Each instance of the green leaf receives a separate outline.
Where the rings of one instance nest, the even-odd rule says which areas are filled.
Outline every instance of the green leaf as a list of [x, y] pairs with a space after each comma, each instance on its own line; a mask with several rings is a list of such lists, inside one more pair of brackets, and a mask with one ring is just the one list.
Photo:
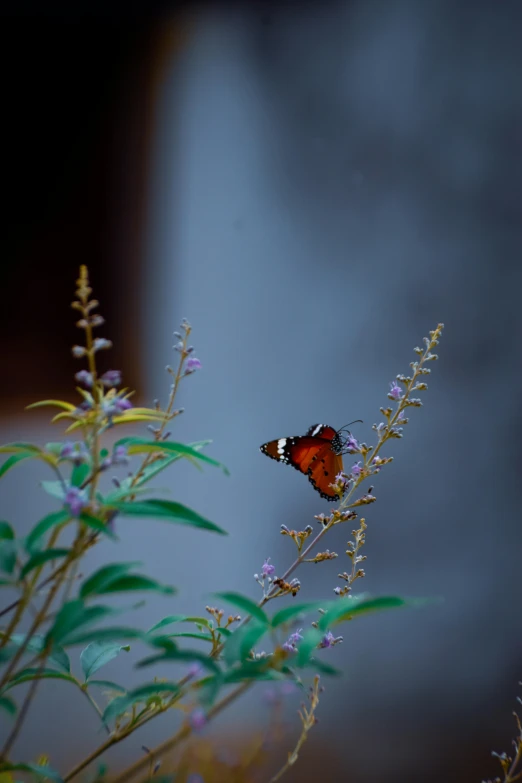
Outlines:
[[260, 622], [266, 625], [270, 625], [270, 621], [264, 611], [251, 599], [238, 593], [232, 592], [221, 592], [213, 594], [218, 598], [227, 602], [249, 615], [253, 616]]
[[109, 594], [118, 592], [141, 591], [152, 591], [170, 595], [176, 593], [173, 587], [162, 585], [154, 579], [142, 575], [126, 574], [115, 579], [101, 591], [98, 591], [98, 594]]
[[124, 713], [134, 704], [140, 702], [146, 702], [152, 697], [156, 696], [161, 697], [167, 694], [174, 694], [179, 692], [179, 687], [176, 683], [166, 682], [157, 682], [144, 685], [134, 689], [121, 696], [117, 697], [110, 702], [104, 712], [102, 719], [105, 722], [109, 721]]
[[384, 597], [373, 598], [357, 601], [355, 604], [348, 599], [332, 602], [329, 607], [323, 606], [327, 611], [321, 618], [318, 623], [319, 629], [325, 631], [329, 628], [346, 621], [358, 615], [366, 614], [372, 612], [407, 606], [417, 606], [427, 602], [422, 599], [405, 599], [393, 596], [382, 596]]
[[80, 597], [85, 598], [91, 595], [103, 594], [111, 584], [117, 579], [125, 575], [134, 567], [142, 564], [137, 561], [124, 562], [105, 565], [97, 570], [87, 579], [83, 583], [80, 589]]
[[61, 501], [63, 501], [66, 493], [66, 491], [64, 487], [60, 481], [52, 481], [46, 480], [40, 482], [40, 484], [46, 493], [52, 497]]
[[271, 668], [266, 659], [259, 661], [246, 661], [239, 667], [229, 670], [224, 676], [223, 680], [225, 684], [239, 682], [247, 680], [284, 680], [288, 677], [282, 672]]
[[180, 650], [176, 648], [171, 648], [165, 650], [162, 654], [153, 656], [142, 660], [136, 664], [139, 669], [159, 662], [197, 662], [214, 674], [220, 674], [220, 670], [216, 662], [206, 654], [200, 651], [194, 650]]
[[59, 548], [53, 548], [35, 552], [25, 564], [20, 573], [20, 578], [23, 579], [31, 571], [49, 561], [58, 559], [67, 556], [71, 553], [71, 549]]
[[128, 645], [124, 646], [110, 642], [91, 642], [82, 652], [80, 656], [80, 661], [86, 682], [97, 670], [118, 656], [121, 651], [129, 652], [130, 648]]
[[106, 680], [90, 680], [85, 684], [89, 687], [94, 685], [102, 688], [106, 688], [110, 690], [113, 690], [120, 693], [125, 693], [126, 689], [114, 682]]
[[342, 672], [338, 669], [325, 662], [317, 657], [313, 657], [303, 666], [306, 668], [310, 668], [325, 675], [330, 676], [342, 676]]
[[273, 615], [271, 623], [272, 627], [275, 628], [281, 625], [296, 619], [298, 616], [317, 611], [325, 607], [325, 603], [330, 604], [331, 602], [311, 602], [299, 604], [293, 604], [280, 610]]
[[16, 714], [17, 706], [14, 700], [10, 697], [4, 695], [0, 695], [0, 709], [8, 713], [9, 716], [12, 717]]
[[[70, 672], [70, 662], [67, 653], [59, 645], [53, 645], [48, 656], [48, 662], [53, 663], [65, 672]], [[35, 633], [30, 639], [25, 650], [32, 653], [39, 653], [44, 649], [46, 645], [44, 636]], [[20, 634], [16, 633], [11, 635], [9, 642], [17, 649], [25, 643], [26, 634]]]
[[83, 463], [75, 464], [72, 470], [70, 479], [71, 485], [76, 487], [80, 487], [89, 475], [91, 469], [89, 464], [85, 462], [81, 462]]
[[15, 465], [20, 462], [24, 460], [29, 458], [33, 458], [38, 455], [31, 452], [19, 452], [9, 457], [0, 467], [0, 479]]
[[38, 547], [46, 533], [54, 527], [64, 524], [71, 519], [70, 511], [63, 509], [53, 512], [47, 515], [36, 524], [28, 535], [25, 540], [25, 548], [28, 553], [32, 553]]
[[202, 453], [197, 449], [192, 446], [168, 441], [149, 441], [139, 438], [128, 437], [119, 441], [114, 446], [125, 445], [129, 455], [142, 453], [155, 452], [165, 452], [173, 454], [177, 457], [189, 457], [219, 468], [227, 475], [229, 475], [229, 471], [224, 465]]
[[60, 457], [62, 450], [63, 446], [63, 442], [50, 442], [44, 445], [44, 450], [51, 454], [55, 457]]
[[184, 638], [192, 638], [212, 642], [213, 640], [211, 635], [207, 634], [192, 632], [180, 632], [176, 633], [170, 634], [169, 633], [168, 638], [175, 638], [179, 637]]
[[[177, 453], [174, 453], [161, 459], [157, 459], [143, 470], [142, 474], [137, 481], [135, 486], [142, 486], [148, 482], [162, 471], [181, 458], [181, 454]], [[204, 440], [188, 444], [194, 450], [199, 451], [213, 442], [210, 440]], [[132, 479], [129, 479], [125, 481], [130, 483]]]
[[324, 635], [324, 631], [321, 631], [315, 628], [310, 628], [303, 633], [303, 638], [299, 643], [297, 656], [294, 660], [296, 665], [301, 667], [306, 666], [312, 654], [316, 649], [318, 645], [321, 641]]
[[69, 646], [81, 644], [87, 644], [96, 641], [102, 642], [115, 641], [126, 641], [137, 640], [147, 641], [146, 636], [143, 632], [133, 628], [124, 626], [120, 627], [106, 627], [87, 630], [80, 630], [73, 632], [67, 636], [63, 643]]
[[64, 604], [61, 608], [56, 616], [54, 623], [47, 635], [48, 640], [52, 639], [56, 642], [62, 641], [67, 644], [67, 638], [73, 631], [95, 623], [108, 616], [119, 612], [111, 607], [103, 606], [86, 606], [81, 599], [74, 599]]
[[224, 649], [224, 658], [228, 666], [232, 666], [236, 662], [245, 660], [248, 656], [250, 652], [266, 633], [269, 629], [266, 624], [254, 622], [238, 628], [226, 641]]
[[105, 522], [90, 514], [82, 513], [79, 518], [81, 522], [90, 528], [105, 535], [112, 540], [117, 540], [117, 537], [111, 529], [107, 522]]
[[170, 624], [187, 621], [187, 616], [183, 615], [173, 615], [164, 618], [160, 621], [151, 627], [147, 632], [147, 634], [152, 634], [153, 632]]
[[30, 443], [22, 442], [16, 442], [18, 443], [13, 443], [0, 446], [0, 453], [11, 453], [24, 452], [28, 451], [35, 455], [42, 453], [40, 447]]
[[2, 762], [2, 771], [19, 771], [30, 772], [43, 779], [47, 778], [57, 783], [65, 783], [58, 772], [47, 766], [39, 765], [32, 763], [19, 763], [13, 764], [9, 762]]
[[41, 669], [37, 668], [27, 668], [18, 672], [11, 678], [3, 689], [3, 694], [14, 686], [36, 679], [61, 679], [71, 682], [76, 685], [78, 684], [76, 680], [72, 675], [52, 669], [48, 668]]
[[[157, 630], [170, 624], [182, 622], [191, 622], [209, 629], [209, 631], [212, 627], [212, 623], [207, 618], [203, 617], [179, 615], [172, 615], [164, 618], [150, 628], [147, 632], [147, 634], [151, 634]], [[226, 629], [220, 629], [221, 632]]]
[[110, 507], [115, 509], [121, 514], [128, 516], [133, 516], [164, 519], [170, 521], [219, 533], [219, 534], [226, 535], [225, 531], [216, 525], [187, 507], [179, 503], [170, 501], [154, 499], [134, 502], [128, 502], [120, 501], [112, 503]]
[[17, 549], [15, 541], [5, 538], [0, 540], [0, 570], [8, 574], [12, 574], [16, 565]]
[[3, 520], [0, 523], [0, 540], [15, 540], [15, 534], [13, 528], [7, 521]]

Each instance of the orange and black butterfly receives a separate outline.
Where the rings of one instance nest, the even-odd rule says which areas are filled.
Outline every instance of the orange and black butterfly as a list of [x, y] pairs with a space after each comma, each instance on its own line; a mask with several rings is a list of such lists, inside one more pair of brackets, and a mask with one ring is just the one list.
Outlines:
[[307, 476], [315, 490], [319, 492], [322, 497], [330, 501], [336, 501], [340, 499], [339, 493], [329, 485], [336, 482], [336, 476], [343, 472], [343, 462], [342, 458], [347, 441], [343, 434], [344, 428], [338, 431], [329, 425], [315, 424], [310, 427], [306, 435], [276, 439], [264, 444], [260, 448], [261, 452], [273, 459], [290, 465]]

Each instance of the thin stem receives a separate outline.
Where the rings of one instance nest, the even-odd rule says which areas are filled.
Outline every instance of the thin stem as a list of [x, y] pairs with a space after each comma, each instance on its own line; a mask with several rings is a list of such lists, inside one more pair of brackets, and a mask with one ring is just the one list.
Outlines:
[[[192, 732], [192, 726], [187, 721], [176, 734], [156, 747], [151, 752], [156, 759], [169, 752], [189, 736]], [[254, 684], [248, 681], [243, 683], [213, 706], [206, 714], [207, 721], [209, 721], [217, 715], [249, 689]], [[146, 769], [148, 762], [148, 757], [144, 757], [132, 764], [122, 771], [119, 775], [112, 779], [112, 783], [123, 783], [135, 775]], [[70, 779], [70, 775], [65, 778], [65, 783]]]
[[82, 686], [78, 681], [78, 686], [87, 699], [88, 701], [97, 713], [99, 717], [102, 721], [104, 728], [109, 736], [110, 734], [110, 729], [103, 719], [103, 712], [88, 691], [87, 688], [82, 687]]
[[18, 714], [12, 730], [8, 737], [0, 754], [0, 758], [7, 758], [9, 751], [16, 740], [21, 729], [29, 708], [38, 686], [41, 681], [38, 676], [44, 669], [48, 654], [47, 650], [43, 652], [37, 676], [33, 680]]

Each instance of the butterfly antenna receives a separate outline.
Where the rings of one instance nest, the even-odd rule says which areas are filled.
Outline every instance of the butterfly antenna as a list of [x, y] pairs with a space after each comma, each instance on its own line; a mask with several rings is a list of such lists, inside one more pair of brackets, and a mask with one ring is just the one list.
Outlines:
[[348, 427], [355, 423], [363, 423], [363, 420], [355, 420], [345, 425], [338, 430], [338, 432], [342, 432], [343, 431]]

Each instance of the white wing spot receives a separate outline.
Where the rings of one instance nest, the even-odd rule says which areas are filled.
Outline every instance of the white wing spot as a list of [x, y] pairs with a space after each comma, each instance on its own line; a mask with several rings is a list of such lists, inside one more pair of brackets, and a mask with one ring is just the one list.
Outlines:
[[312, 436], [313, 436], [317, 435], [323, 427], [323, 425], [322, 424], [318, 424], [314, 430], [313, 429]]
[[287, 440], [288, 439], [284, 438], [278, 440], [277, 449], [278, 453], [281, 457], [283, 456]]

